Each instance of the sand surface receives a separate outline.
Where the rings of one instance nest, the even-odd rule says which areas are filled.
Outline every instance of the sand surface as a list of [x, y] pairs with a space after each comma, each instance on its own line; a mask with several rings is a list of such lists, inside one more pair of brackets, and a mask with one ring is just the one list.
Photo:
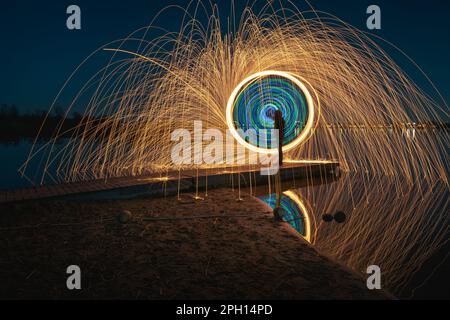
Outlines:
[[[265, 205], [249, 195], [244, 195], [243, 201], [236, 201], [236, 194], [229, 190], [213, 190], [204, 201], [194, 201], [191, 196], [185, 194], [179, 202], [176, 198], [109, 201], [73, 201], [51, 200], [4, 205], [0, 206], [0, 298], [70, 299], [75, 298], [124, 299], [371, 299], [387, 298], [385, 293], [367, 290], [363, 275], [356, 274], [323, 256], [303, 240], [287, 230], [285, 225], [275, 222]], [[70, 265], [79, 265], [82, 273], [82, 290], [69, 291], [66, 286], [66, 268]], [[121, 210], [129, 210], [134, 215], [128, 224], [120, 224], [116, 217]], [[179, 219], [179, 217], [219, 216], [206, 218]]]

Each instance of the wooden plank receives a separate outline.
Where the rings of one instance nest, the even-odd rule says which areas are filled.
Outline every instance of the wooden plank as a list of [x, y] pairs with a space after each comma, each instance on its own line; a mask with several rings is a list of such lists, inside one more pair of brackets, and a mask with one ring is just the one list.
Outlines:
[[[59, 196], [96, 192], [143, 185], [155, 185], [160, 184], [163, 189], [163, 181], [159, 180], [161, 173], [154, 174], [147, 174], [140, 176], [133, 176], [110, 178], [107, 180], [95, 180], [80, 182], [74, 182], [34, 187], [0, 191], [0, 203], [10, 202], [23, 200], [40, 199]], [[167, 177], [167, 182], [172, 182], [177, 181], [179, 177], [183, 180], [187, 180], [199, 178], [200, 185], [206, 176], [211, 177], [234, 173], [235, 174], [259, 171], [260, 167], [253, 165], [244, 165], [240, 166], [202, 169], [197, 170], [193, 169], [180, 172], [176, 171], [169, 171], [163, 176]], [[292, 163], [287, 162], [283, 165], [283, 169], [297, 169], [298, 172], [308, 168], [322, 171], [324, 166], [329, 166], [333, 167], [338, 166], [338, 162], [317, 163], [300, 162]]]

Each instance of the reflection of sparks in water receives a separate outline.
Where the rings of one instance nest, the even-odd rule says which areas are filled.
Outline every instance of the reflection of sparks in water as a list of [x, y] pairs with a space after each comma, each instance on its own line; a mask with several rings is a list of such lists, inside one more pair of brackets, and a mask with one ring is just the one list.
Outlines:
[[[301, 236], [307, 241], [311, 243], [311, 220], [310, 213], [307, 208], [303, 202], [297, 194], [291, 191], [287, 191], [282, 194], [281, 200], [281, 207], [283, 210], [283, 220], [291, 225], [294, 229], [298, 231]], [[267, 204], [273, 209], [276, 207], [276, 194], [264, 196], [258, 197]]]
[[348, 218], [344, 224], [330, 223], [320, 223], [314, 224], [312, 243], [319, 252], [324, 253], [358, 272], [365, 273], [367, 266], [375, 264], [380, 266], [386, 288], [397, 294], [410, 294], [411, 287], [405, 292], [408, 282], [421, 267], [436, 251], [440, 247], [448, 241], [450, 220], [448, 203], [449, 191], [447, 186], [441, 181], [410, 184], [406, 180], [399, 186], [395, 178], [382, 176], [345, 175], [339, 180], [327, 185], [309, 186], [290, 192], [306, 200], [315, 209], [309, 211], [317, 222], [323, 213], [345, 212]]
[[[365, 273], [367, 266], [374, 264], [379, 265], [383, 273], [383, 284], [394, 293], [409, 297], [412, 289], [407, 283], [427, 260], [443, 245], [448, 241], [450, 218], [448, 204], [449, 190], [442, 181], [418, 184], [410, 184], [405, 181], [400, 187], [396, 185], [396, 179], [382, 176], [344, 175], [341, 179], [330, 184], [310, 186], [284, 192], [281, 199], [281, 206], [285, 214], [283, 218], [320, 252], [324, 253], [358, 272]], [[321, 220], [321, 216], [325, 213], [333, 214], [338, 211], [344, 211], [348, 218], [344, 224], [316, 222]], [[258, 197], [272, 208], [276, 207], [276, 194]]]

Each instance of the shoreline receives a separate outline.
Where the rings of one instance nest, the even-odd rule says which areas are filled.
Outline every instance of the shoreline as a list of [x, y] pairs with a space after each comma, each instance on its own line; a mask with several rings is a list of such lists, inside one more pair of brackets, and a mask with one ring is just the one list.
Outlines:
[[[194, 201], [190, 195], [182, 195], [181, 202], [174, 197], [158, 199], [145, 198], [130, 200], [98, 201], [71, 201], [51, 200], [2, 205], [0, 250], [5, 258], [0, 268], [1, 299], [208, 299], [391, 299], [392, 296], [383, 291], [376, 292], [368, 290], [362, 277], [319, 253], [296, 233], [287, 223], [276, 223], [267, 207], [256, 198], [247, 194], [243, 194], [243, 201], [236, 202], [237, 194], [227, 189], [211, 190], [204, 201]], [[66, 267], [73, 264], [79, 265], [82, 273], [82, 291], [69, 291], [66, 287]], [[131, 221], [125, 225], [117, 222], [117, 213], [128, 209], [132, 214]]]

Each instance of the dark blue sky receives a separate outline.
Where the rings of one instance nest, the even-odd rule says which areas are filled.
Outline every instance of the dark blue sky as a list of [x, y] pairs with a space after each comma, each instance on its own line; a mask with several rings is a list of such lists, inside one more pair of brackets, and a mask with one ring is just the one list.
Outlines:
[[[48, 108], [62, 85], [73, 70], [89, 54], [103, 44], [120, 38], [139, 28], [147, 25], [159, 10], [171, 4], [185, 5], [187, 1], [124, 0], [68, 1], [12, 1], [0, 3], [0, 62], [0, 103], [16, 104], [22, 111]], [[425, 1], [403, 0], [368, 0], [310, 0], [311, 4], [318, 10], [326, 11], [340, 17], [358, 28], [365, 29], [367, 15], [365, 13], [368, 4], [378, 4], [382, 10], [382, 30], [373, 32], [394, 43], [401, 48], [417, 62], [436, 84], [448, 103], [450, 102], [450, 65], [448, 59], [450, 48], [450, 0], [429, 0]], [[66, 8], [71, 4], [80, 5], [82, 12], [82, 31], [69, 31], [66, 27]], [[175, 11], [161, 19], [159, 24], [176, 31], [179, 25], [180, 14]], [[398, 61], [425, 90], [430, 91], [421, 77], [402, 61]], [[230, 0], [219, 0], [219, 8], [223, 14], [229, 12]], [[305, 9], [303, 0], [294, 1], [292, 1]]]

